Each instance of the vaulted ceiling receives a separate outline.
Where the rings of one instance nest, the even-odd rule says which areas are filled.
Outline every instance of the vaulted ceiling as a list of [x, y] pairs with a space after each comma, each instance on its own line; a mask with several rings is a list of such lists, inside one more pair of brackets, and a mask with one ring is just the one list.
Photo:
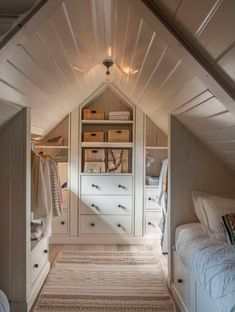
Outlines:
[[[235, 63], [235, 2], [231, 0], [156, 0], [152, 1], [128, 0], [49, 0], [31, 19], [21, 31], [12, 38], [0, 52], [0, 124], [4, 122], [24, 106], [32, 107], [32, 130], [43, 135], [51, 130], [62, 118], [77, 106], [91, 99], [111, 84], [134, 104], [139, 106], [166, 134], [168, 129], [168, 115], [173, 114], [227, 163], [231, 169], [235, 169], [235, 105], [234, 101]], [[110, 76], [106, 75], [102, 61], [108, 57], [114, 61]], [[150, 9], [155, 10], [153, 15]]]

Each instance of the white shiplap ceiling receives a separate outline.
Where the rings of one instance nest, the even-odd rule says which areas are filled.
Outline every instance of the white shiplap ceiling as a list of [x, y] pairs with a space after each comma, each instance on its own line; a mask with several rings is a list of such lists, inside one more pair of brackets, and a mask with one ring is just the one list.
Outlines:
[[[205, 79], [205, 72], [188, 57], [172, 35], [167, 33], [159, 21], [140, 0], [49, 0], [39, 12], [31, 19], [27, 25], [0, 53], [0, 123], [6, 120], [24, 106], [30, 106], [32, 110], [32, 127], [35, 132], [45, 134], [55, 126], [62, 118], [76, 107], [91, 97], [104, 86], [113, 84], [133, 103], [142, 108], [163, 131], [167, 133], [169, 113], [173, 113], [197, 136], [219, 155], [231, 168], [235, 169], [235, 114], [235, 106], [233, 97], [222, 89], [211, 77]], [[234, 52], [235, 38], [233, 25], [235, 20], [235, 2], [231, 0], [218, 1], [212, 0], [168, 0], [155, 0], [155, 4], [161, 9], [168, 22], [202, 54], [203, 58], [220, 78], [221, 84], [231, 90], [234, 85], [235, 59]], [[115, 64], [109, 77], [105, 75], [105, 69], [101, 62], [110, 55]], [[134, 74], [127, 74], [122, 71], [128, 68], [139, 71]], [[79, 67], [82, 71], [76, 70], [73, 66]]]

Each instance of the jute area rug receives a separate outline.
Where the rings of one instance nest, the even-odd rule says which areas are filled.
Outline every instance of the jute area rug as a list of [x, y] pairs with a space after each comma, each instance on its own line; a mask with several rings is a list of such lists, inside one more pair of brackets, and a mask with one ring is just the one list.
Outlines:
[[156, 254], [152, 252], [134, 252], [128, 251], [102, 252], [75, 251], [71, 252], [63, 252], [59, 254], [46, 282], [33, 312], [73, 312], [77, 311], [88, 312], [153, 312], [157, 311], [166, 312], [171, 312], [175, 311], [174, 303], [168, 291], [165, 281], [163, 277], [163, 273]]

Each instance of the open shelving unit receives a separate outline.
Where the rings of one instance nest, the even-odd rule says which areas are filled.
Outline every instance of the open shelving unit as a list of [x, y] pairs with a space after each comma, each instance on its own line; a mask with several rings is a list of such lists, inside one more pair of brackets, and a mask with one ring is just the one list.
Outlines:
[[[80, 114], [80, 139], [79, 137], [80, 144], [81, 174], [132, 174], [134, 161], [133, 160], [134, 133], [135, 117], [134, 109], [131, 105], [125, 104], [122, 100], [118, 100], [113, 97], [112, 99], [112, 103], [104, 101], [96, 100], [81, 107]], [[87, 163], [92, 161], [85, 158], [85, 151], [91, 149], [95, 149], [104, 151], [104, 159], [94, 160], [94, 162], [105, 162], [102, 165], [102, 169], [92, 172], [87, 169]], [[122, 141], [114, 142], [108, 139], [108, 130], [124, 131], [129, 130], [129, 141], [122, 142]], [[89, 109], [93, 110], [100, 109], [104, 111], [104, 118], [100, 119], [84, 119], [84, 109]], [[115, 120], [109, 119], [109, 112], [120, 111], [129, 112], [130, 120]], [[96, 142], [89, 141], [85, 141], [84, 137], [84, 133], [90, 133], [104, 132], [104, 140]], [[121, 163], [119, 167], [117, 167], [116, 157], [111, 159], [111, 157], [115, 153], [120, 153]], [[111, 162], [115, 163], [114, 167], [116, 171], [112, 173]]]

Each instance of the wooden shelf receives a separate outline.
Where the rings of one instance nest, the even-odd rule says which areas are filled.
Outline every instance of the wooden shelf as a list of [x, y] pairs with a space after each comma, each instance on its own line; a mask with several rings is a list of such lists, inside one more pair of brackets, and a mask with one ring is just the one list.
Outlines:
[[81, 120], [82, 124], [87, 124], [98, 125], [105, 124], [103, 125], [108, 124], [115, 124], [113, 125], [118, 124], [129, 125], [133, 124], [133, 120]]
[[159, 185], [145, 185], [145, 188], [159, 188]]
[[115, 176], [119, 175], [124, 176], [131, 176], [134, 174], [130, 173], [111, 173], [107, 172], [101, 173], [90, 173], [82, 172], [81, 175], [84, 176], [88, 176], [97, 175], [101, 176], [99, 175], [108, 176], [106, 175], [111, 176]]
[[84, 148], [133, 148], [133, 142], [82, 142], [81, 146]]
[[157, 150], [167, 150], [168, 148], [169, 147], [161, 146], [147, 146], [144, 148], [148, 149]]
[[39, 145], [41, 146], [37, 145], [36, 144], [35, 148], [41, 148], [56, 149], [67, 149], [70, 147], [66, 146], [58, 146], [44, 145]]

